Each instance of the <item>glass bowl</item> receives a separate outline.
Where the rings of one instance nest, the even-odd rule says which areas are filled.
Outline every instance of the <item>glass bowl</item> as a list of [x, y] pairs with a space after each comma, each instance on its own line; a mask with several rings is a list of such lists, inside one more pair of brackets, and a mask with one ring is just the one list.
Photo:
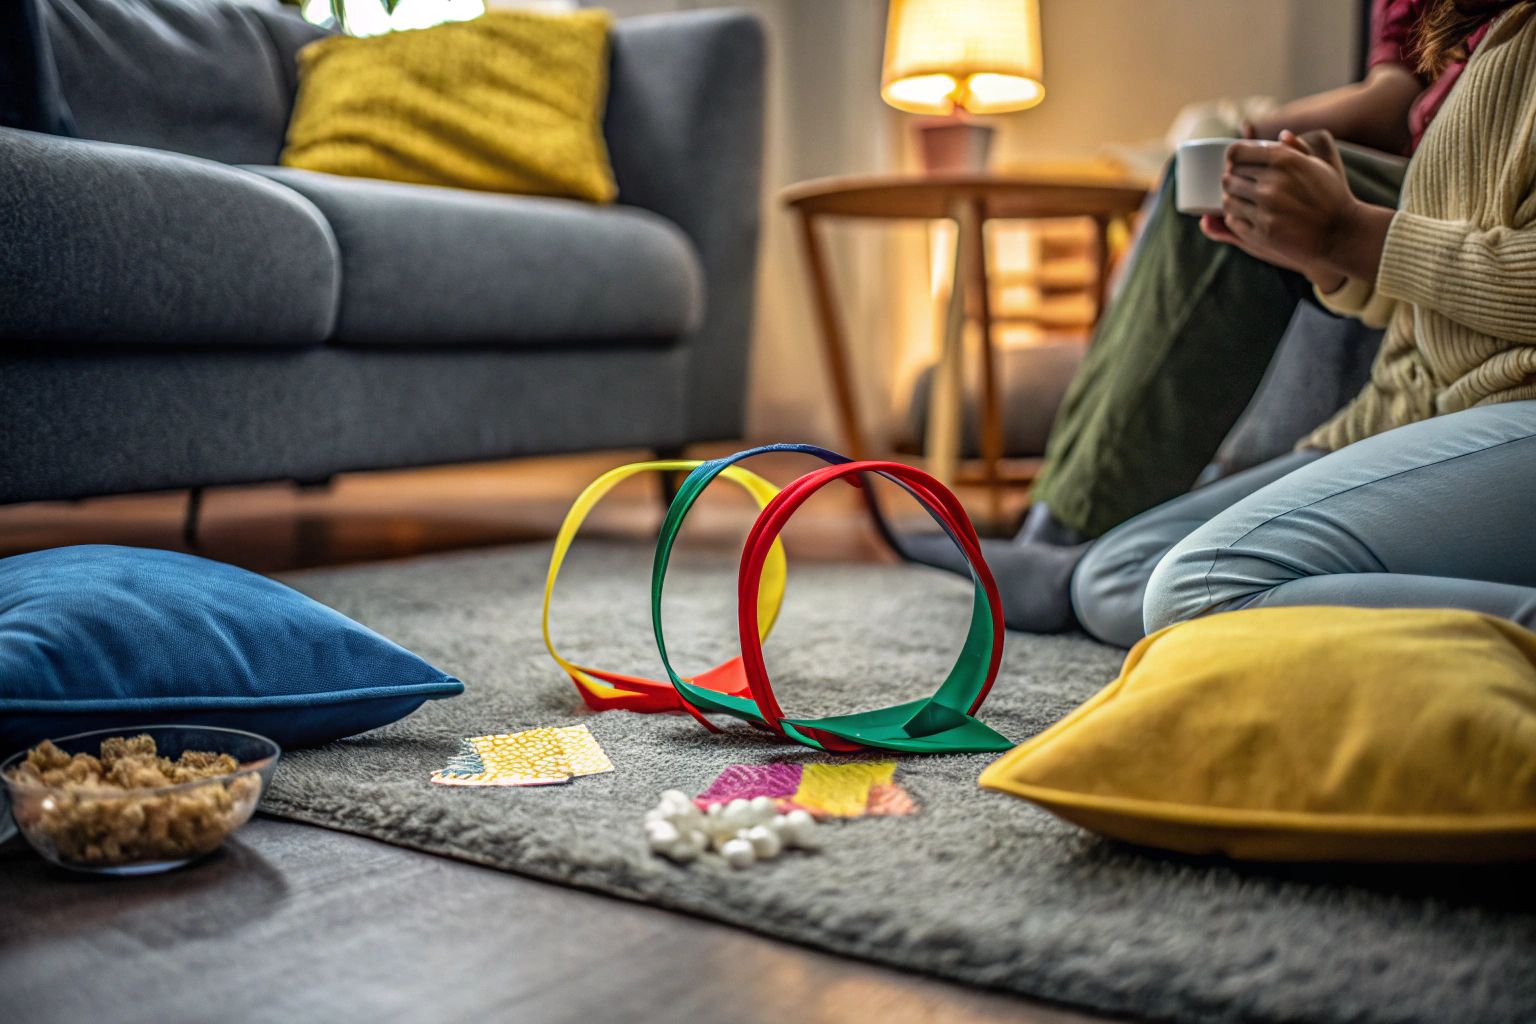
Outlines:
[[158, 755], [175, 761], [185, 750], [229, 754], [239, 765], [233, 772], [180, 784], [140, 789], [46, 785], [12, 776], [27, 754], [25, 750], [0, 763], [0, 780], [9, 794], [15, 825], [35, 850], [51, 862], [76, 871], [123, 875], [148, 874], [173, 869], [215, 850], [227, 835], [248, 821], [270, 782], [282, 750], [274, 741], [250, 732], [216, 727], [163, 725], [96, 730], [52, 740], [65, 754], [99, 754], [101, 742], [110, 737], [130, 738], [146, 734], [154, 739]]

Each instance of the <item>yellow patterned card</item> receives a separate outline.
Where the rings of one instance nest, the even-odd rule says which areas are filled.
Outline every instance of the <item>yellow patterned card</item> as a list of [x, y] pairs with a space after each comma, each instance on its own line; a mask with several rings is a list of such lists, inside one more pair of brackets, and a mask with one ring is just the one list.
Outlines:
[[563, 727], [545, 727], [512, 734], [499, 734], [468, 738], [462, 742], [459, 754], [443, 769], [432, 774], [431, 781], [438, 784], [473, 786], [520, 786], [564, 784], [574, 777], [612, 771], [614, 766], [585, 725]]
[[836, 765], [810, 764], [804, 767], [799, 786], [792, 798], [796, 803], [832, 816], [859, 816], [865, 813], [872, 788], [892, 785], [896, 764], [894, 759]]
[[614, 770], [614, 765], [585, 725], [577, 725], [550, 730], [559, 735], [568, 760], [570, 775], [577, 776], [605, 773]]

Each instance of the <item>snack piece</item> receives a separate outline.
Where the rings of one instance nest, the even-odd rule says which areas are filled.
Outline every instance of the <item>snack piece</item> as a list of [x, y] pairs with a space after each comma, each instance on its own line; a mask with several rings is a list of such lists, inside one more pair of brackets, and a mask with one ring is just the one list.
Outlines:
[[105, 762], [134, 757], [153, 759], [157, 753], [156, 744], [151, 737], [142, 734], [134, 738], [113, 737], [103, 740], [101, 744], [101, 757]]
[[234, 774], [240, 766], [229, 754], [185, 750], [175, 762], [159, 755], [152, 736], [112, 737], [101, 742], [99, 758], [84, 752], [69, 756], [48, 740], [36, 746], [6, 777], [13, 787], [13, 814], [19, 826], [35, 844], [47, 845], [64, 862], [90, 867], [105, 867], [141, 861], [185, 859], [213, 851], [228, 833], [248, 818], [261, 794], [261, 777], [252, 771], [225, 781], [168, 789]]

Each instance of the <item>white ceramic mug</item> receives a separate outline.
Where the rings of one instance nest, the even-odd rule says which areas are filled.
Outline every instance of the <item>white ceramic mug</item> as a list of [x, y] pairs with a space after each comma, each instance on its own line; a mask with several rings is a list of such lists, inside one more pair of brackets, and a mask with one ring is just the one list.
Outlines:
[[1198, 215], [1222, 213], [1223, 192], [1221, 182], [1226, 166], [1228, 147], [1240, 140], [1232, 138], [1213, 138], [1186, 141], [1177, 147], [1177, 176], [1176, 207], [1181, 213]]

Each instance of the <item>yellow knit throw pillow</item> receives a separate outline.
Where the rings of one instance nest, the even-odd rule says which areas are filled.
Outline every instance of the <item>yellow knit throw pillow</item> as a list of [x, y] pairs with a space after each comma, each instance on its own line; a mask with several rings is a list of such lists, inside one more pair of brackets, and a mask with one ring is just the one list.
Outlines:
[[616, 189], [601, 129], [607, 86], [609, 13], [599, 9], [564, 14], [506, 11], [488, 13], [474, 20], [366, 38], [334, 36], [310, 44], [298, 53], [300, 84], [281, 161], [286, 166], [329, 173], [488, 191], [569, 197], [598, 202], [612, 202]]
[[1303, 607], [1248, 610], [1193, 620], [1148, 636], [1129, 653], [1119, 678], [1059, 723], [1008, 753], [981, 773], [981, 785], [1020, 796], [1090, 830], [1131, 842], [1195, 854], [1222, 853], [1242, 859], [1407, 862], [1487, 862], [1536, 856], [1536, 634], [1494, 617], [1452, 610], [1379, 610]]

